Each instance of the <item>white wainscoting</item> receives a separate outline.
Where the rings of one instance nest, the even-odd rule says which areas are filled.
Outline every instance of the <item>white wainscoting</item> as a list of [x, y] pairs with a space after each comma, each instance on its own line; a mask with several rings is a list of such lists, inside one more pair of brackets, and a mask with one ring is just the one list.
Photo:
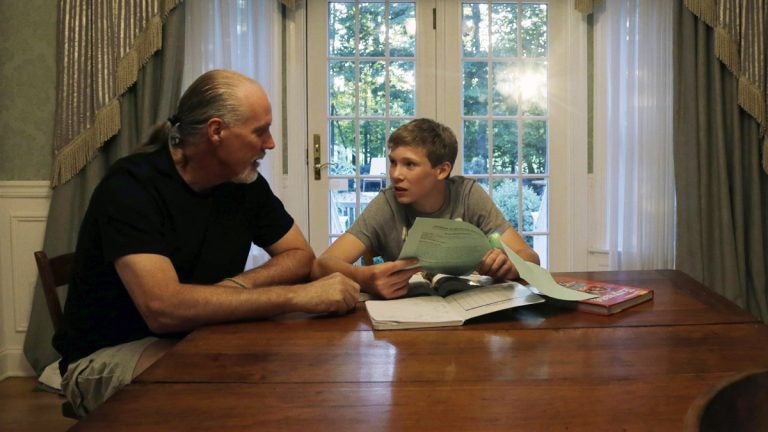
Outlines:
[[37, 276], [37, 271], [33, 256], [33, 252], [42, 248], [50, 200], [50, 190], [48, 181], [0, 181], [0, 323], [2, 327], [0, 333], [0, 380], [10, 376], [26, 376], [34, 374], [23, 355], [23, 347]]

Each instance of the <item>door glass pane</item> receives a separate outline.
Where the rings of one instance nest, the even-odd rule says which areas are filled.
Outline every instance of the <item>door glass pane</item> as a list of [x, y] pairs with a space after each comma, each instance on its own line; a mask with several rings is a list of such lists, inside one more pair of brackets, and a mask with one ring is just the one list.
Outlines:
[[524, 115], [533, 116], [542, 116], [547, 114], [547, 65], [546, 61], [524, 61], [521, 71], [517, 76], [518, 87], [520, 90], [520, 104]]
[[389, 115], [394, 116], [415, 116], [415, 62], [411, 61], [393, 61], [390, 66], [389, 81], [390, 102], [389, 105]]
[[481, 182], [509, 221], [538, 253], [543, 263], [547, 263], [548, 239], [547, 187], [549, 180], [548, 152], [547, 65], [547, 1], [462, 1], [462, 46], [463, 160], [463, 174]]
[[513, 61], [508, 62], [495, 62], [493, 65], [493, 114], [499, 116], [513, 116], [517, 114], [520, 84], [517, 62]]
[[374, 1], [350, 1], [328, 1], [329, 22], [328, 81], [328, 115], [329, 207], [329, 242], [350, 227], [365, 207], [387, 183], [386, 141], [389, 133], [416, 115], [416, 20], [415, 1], [406, 2]]
[[355, 11], [352, 4], [340, 2], [329, 3], [328, 30], [328, 44], [330, 56], [353, 56], [355, 52]]
[[463, 53], [465, 57], [476, 57], [485, 56], [489, 53], [490, 39], [489, 31], [490, 25], [490, 17], [488, 4], [480, 3], [464, 3], [462, 6], [462, 15], [463, 19], [462, 28]]
[[394, 57], [402, 56], [407, 57], [415, 57], [415, 29], [416, 25], [415, 8], [413, 3], [394, 3], [390, 5], [390, 24], [389, 29], [390, 51], [390, 55]]
[[329, 167], [329, 174], [333, 176], [346, 175], [354, 174], [355, 172], [356, 138], [355, 121], [347, 120], [333, 120], [329, 122], [329, 160], [334, 161]]
[[545, 204], [545, 200], [547, 192], [547, 180], [543, 178], [528, 178], [523, 180], [523, 229], [526, 232], [547, 232], [547, 218], [540, 217], [543, 209], [546, 212]]
[[525, 174], [543, 174], [547, 172], [547, 125], [545, 120], [525, 120], [523, 123], [523, 130], [522, 147], [523, 153], [522, 162], [522, 172]]
[[498, 174], [512, 174], [518, 172], [518, 129], [516, 120], [494, 120], [493, 125], [493, 173]]
[[355, 219], [357, 210], [355, 193], [356, 185], [354, 180], [340, 179], [335, 179], [330, 182], [329, 200], [331, 204], [330, 209], [331, 214], [329, 234], [339, 235], [344, 233]]
[[381, 56], [385, 55], [386, 26], [385, 19], [385, 4], [381, 3], [360, 3], [359, 8], [360, 17], [359, 18], [359, 35], [360, 39], [359, 54], [366, 57]]
[[470, 116], [485, 115], [488, 111], [488, 62], [464, 62], [463, 79], [463, 100], [464, 114]]
[[464, 174], [488, 174], [489, 159], [488, 154], [488, 122], [485, 120], [464, 120], [463, 125], [463, 134], [464, 138], [463, 143]]
[[356, 74], [354, 62], [346, 61], [329, 61], [329, 82], [328, 86], [329, 90], [330, 112], [332, 116], [349, 116], [355, 114], [356, 100]]
[[519, 212], [520, 203], [518, 199], [519, 195], [519, 180], [515, 178], [500, 178], [490, 181], [493, 186], [491, 193], [494, 202], [514, 228], [520, 232], [520, 210]]
[[544, 3], [522, 3], [521, 8], [522, 18], [521, 22], [525, 24], [520, 26], [522, 41], [522, 56], [527, 57], [546, 57], [548, 52], [547, 45], [547, 5]]
[[[386, 174], [386, 167], [382, 170], [380, 165], [376, 165], [376, 161], [385, 160], [386, 156], [386, 152], [385, 147], [386, 143], [385, 126], [385, 121], [381, 120], [360, 120], [360, 174], [369, 174], [379, 175]], [[372, 161], [374, 166], [372, 171]]]
[[383, 61], [359, 61], [360, 74], [359, 79], [360, 86], [359, 111], [361, 116], [383, 116], [386, 109], [386, 95], [385, 76], [387, 64]]
[[492, 16], [493, 20], [492, 31], [492, 41], [493, 51], [496, 56], [515, 56], [517, 52], [517, 16], [518, 8], [516, 4], [512, 3], [503, 3], [492, 5]]

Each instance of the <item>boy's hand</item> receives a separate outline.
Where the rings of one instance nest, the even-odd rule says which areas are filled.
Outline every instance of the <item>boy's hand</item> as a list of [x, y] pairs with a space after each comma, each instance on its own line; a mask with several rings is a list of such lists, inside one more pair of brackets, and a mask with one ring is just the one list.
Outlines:
[[490, 276], [497, 280], [510, 280], [517, 279], [519, 276], [517, 269], [502, 250], [497, 248], [493, 248], [486, 253], [481, 262], [477, 265], [476, 270], [479, 274]]
[[363, 285], [369, 293], [374, 294], [386, 299], [398, 298], [404, 296], [408, 290], [408, 282], [410, 277], [421, 270], [416, 259], [408, 259], [406, 260], [399, 260], [368, 266], [361, 267], [360, 269], [363, 273]]

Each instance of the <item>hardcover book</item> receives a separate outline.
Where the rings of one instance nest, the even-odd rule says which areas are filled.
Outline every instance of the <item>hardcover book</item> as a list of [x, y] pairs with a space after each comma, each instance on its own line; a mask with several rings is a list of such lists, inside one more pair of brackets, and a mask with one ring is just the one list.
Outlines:
[[568, 302], [560, 302], [560, 304], [566, 305], [587, 312], [603, 315], [611, 315], [631, 307], [650, 300], [653, 298], [653, 289], [635, 287], [624, 285], [578, 279], [562, 276], [554, 276], [555, 280], [562, 286], [577, 291], [589, 293], [597, 295], [597, 298]]

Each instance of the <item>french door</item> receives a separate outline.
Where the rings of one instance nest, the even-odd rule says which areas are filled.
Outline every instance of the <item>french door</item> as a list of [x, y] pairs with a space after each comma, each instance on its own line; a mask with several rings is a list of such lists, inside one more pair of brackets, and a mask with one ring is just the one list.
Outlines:
[[538, 252], [546, 268], [550, 259], [549, 245], [553, 242], [552, 217], [567, 200], [553, 199], [552, 193], [566, 179], [553, 170], [553, 163], [567, 148], [551, 139], [557, 122], [553, 117], [552, 88], [551, 30], [555, 7], [563, 8], [564, 1], [366, 0], [315, 0], [308, 2], [308, 119], [309, 239], [318, 254], [351, 225], [370, 200], [388, 184], [386, 141], [390, 132], [415, 117], [431, 117], [451, 127], [459, 139], [460, 153], [452, 174], [474, 178], [483, 186], [511, 223]]

